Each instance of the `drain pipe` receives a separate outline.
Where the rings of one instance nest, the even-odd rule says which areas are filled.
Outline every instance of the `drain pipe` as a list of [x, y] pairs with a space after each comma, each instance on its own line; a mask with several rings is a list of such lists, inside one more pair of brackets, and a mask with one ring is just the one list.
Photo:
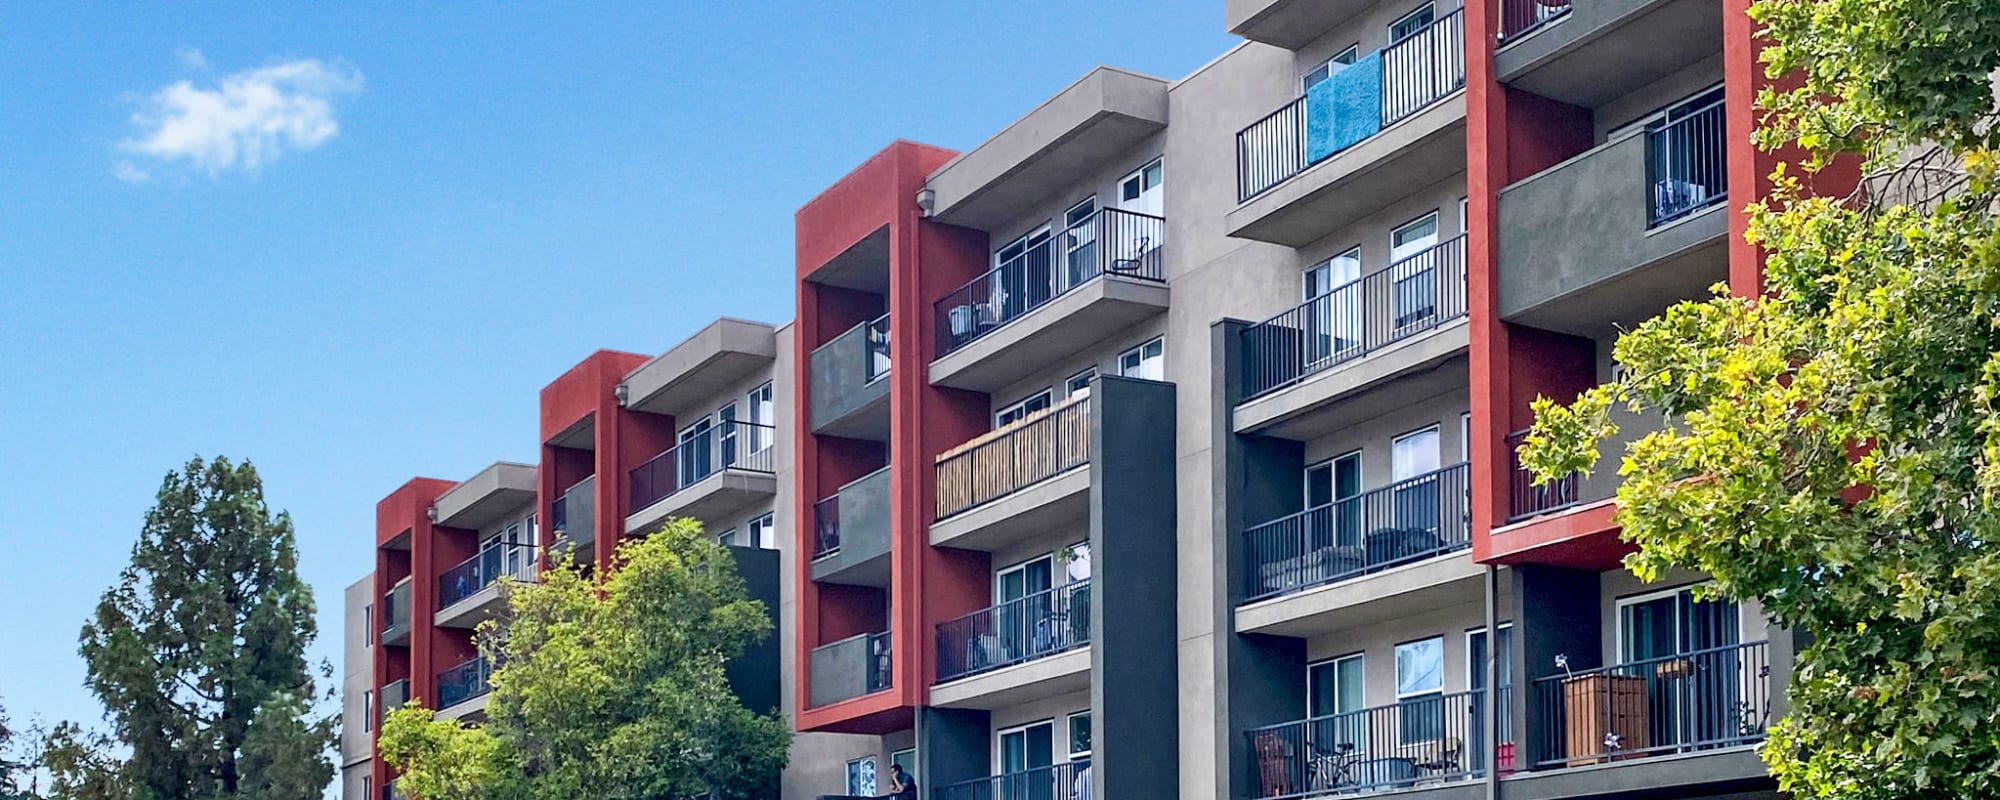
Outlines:
[[1484, 593], [1486, 654], [1480, 667], [1484, 672], [1483, 684], [1486, 688], [1485, 712], [1480, 723], [1484, 727], [1485, 800], [1499, 800], [1498, 751], [1499, 739], [1498, 718], [1499, 688], [1496, 683], [1497, 675], [1498, 642], [1497, 633], [1497, 567], [1490, 564], [1485, 567]]

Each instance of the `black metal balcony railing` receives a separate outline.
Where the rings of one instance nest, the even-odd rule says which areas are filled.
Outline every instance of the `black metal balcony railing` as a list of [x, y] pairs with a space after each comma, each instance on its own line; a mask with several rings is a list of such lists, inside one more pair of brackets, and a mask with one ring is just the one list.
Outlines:
[[886, 631], [869, 635], [868, 641], [868, 651], [870, 655], [866, 686], [866, 692], [873, 693], [893, 687], [893, 640], [890, 632]]
[[868, 323], [865, 331], [867, 358], [865, 369], [865, 381], [872, 382], [888, 374], [890, 369], [890, 315], [884, 315]]
[[691, 436], [630, 472], [631, 507], [637, 512], [724, 470], [738, 470], [761, 473], [772, 473], [774, 464], [774, 427], [740, 420], [718, 423]]
[[1767, 643], [1762, 641], [1711, 648], [1539, 679], [1534, 682], [1530, 711], [1534, 718], [1535, 757], [1539, 766], [1580, 766], [1618, 760], [1744, 745], [1762, 741], [1771, 722], [1771, 674]]
[[444, 609], [469, 597], [504, 577], [525, 581], [535, 579], [538, 560], [533, 546], [525, 543], [509, 543], [497, 540], [488, 544], [478, 553], [450, 569], [439, 577], [439, 610]]
[[484, 656], [479, 656], [446, 670], [438, 675], [438, 708], [444, 709], [479, 697], [489, 692], [491, 671], [489, 664]]
[[[1488, 748], [1483, 745], [1485, 691], [1414, 696], [1395, 704], [1247, 730], [1253, 800], [1283, 800], [1329, 794], [1351, 794], [1409, 788], [1417, 784], [1483, 776]], [[1499, 749], [1504, 756], [1512, 749], [1503, 743]]]
[[1568, 13], [1572, 4], [1571, 0], [1501, 0], [1500, 36], [1503, 44], [1535, 31]]
[[839, 495], [836, 494], [815, 502], [813, 510], [814, 549], [812, 558], [816, 560], [838, 554], [840, 547], [839, 511]]
[[1013, 493], [1031, 485], [1090, 462], [1089, 398], [1075, 398], [972, 440], [940, 455], [936, 462], [936, 517], [943, 519]]
[[1579, 502], [1580, 475], [1572, 474], [1550, 483], [1538, 483], [1535, 475], [1520, 463], [1518, 450], [1530, 431], [1520, 430], [1509, 434], [1505, 440], [1509, 461], [1510, 504], [1508, 521], [1512, 522], [1574, 506]]
[[1461, 463], [1259, 525], [1244, 531], [1245, 602], [1269, 598], [1464, 549], [1470, 545], [1469, 464]]
[[[1436, 19], [1432, 24], [1389, 45], [1380, 52], [1382, 72], [1378, 102], [1381, 128], [1386, 128], [1461, 89], [1465, 81], [1463, 10]], [[1313, 157], [1309, 149], [1307, 97], [1303, 95], [1237, 133], [1238, 201], [1244, 203], [1331, 156], [1330, 152]]]
[[940, 683], [1064, 652], [1089, 643], [1091, 589], [1088, 580], [1074, 582], [1003, 603], [938, 625], [936, 630], [938, 679]]
[[1062, 295], [1105, 274], [1154, 281], [1165, 281], [1162, 248], [1166, 221], [1160, 217], [1107, 207], [1049, 238], [950, 293], [935, 304], [937, 355], [947, 355]]
[[1725, 129], [1725, 102], [1718, 101], [1678, 119], [1649, 127], [1647, 134], [1647, 170], [1649, 195], [1649, 227], [1655, 227], [1727, 201], [1727, 137]]
[[933, 791], [933, 800], [1076, 800], [1090, 795], [1080, 792], [1077, 782], [1078, 776], [1090, 763], [1087, 758], [1073, 761], [940, 786]]
[[1464, 316], [1467, 312], [1465, 237], [1460, 235], [1332, 290], [1242, 332], [1244, 400], [1253, 399]]

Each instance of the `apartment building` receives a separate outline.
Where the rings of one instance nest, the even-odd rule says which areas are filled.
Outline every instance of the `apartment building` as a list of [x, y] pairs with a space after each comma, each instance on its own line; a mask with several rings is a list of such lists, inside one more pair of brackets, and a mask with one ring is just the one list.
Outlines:
[[[1178, 80], [1099, 67], [964, 154], [899, 141], [803, 206], [797, 215], [799, 364], [799, 549], [814, 556], [797, 581], [799, 730], [862, 733], [845, 756], [793, 769], [811, 794], [874, 795], [889, 764], [911, 768], [934, 799], [1169, 795], [1260, 800], [1392, 791], [1448, 797], [1759, 796], [1774, 790], [1752, 747], [1782, 710], [1794, 641], [1754, 608], [1694, 601], [1692, 573], [1645, 586], [1624, 571], [1611, 507], [1618, 458], [1552, 486], [1534, 486], [1511, 458], [1537, 394], [1563, 399], [1612, 375], [1616, 332], [1720, 283], [1754, 294], [1760, 269], [1730, 197], [1755, 196], [1770, 160], [1748, 148], [1756, 46], [1738, 0], [1501, 0], [1462, 7], [1450, 0], [1227, 0], [1226, 25], [1248, 41]], [[1613, 450], [1649, 428], [1632, 418]]]
[[600, 351], [543, 390], [538, 465], [499, 465], [462, 484], [417, 480], [383, 501], [374, 589], [384, 611], [372, 701], [444, 695], [454, 666], [477, 662], [460, 625], [489, 581], [407, 580], [477, 562], [519, 522], [526, 542], [604, 569], [617, 542], [686, 515], [734, 545], [778, 551], [744, 568], [780, 613], [774, 680], [738, 676], [747, 701], [782, 705], [800, 733], [779, 791], [785, 797], [883, 795], [892, 764], [914, 773], [929, 800], [1165, 797], [1270, 800], [1393, 792], [1432, 798], [1773, 797], [1774, 786], [1752, 748], [1782, 713], [1795, 640], [1753, 607], [1695, 601], [1695, 573], [1644, 586], [1625, 571], [1613, 513], [1618, 447], [1660, 423], [1631, 417], [1595, 472], [1537, 486], [1512, 458], [1536, 396], [1564, 399], [1612, 375], [1617, 332], [1720, 283], [1748, 295], [1762, 286], [1738, 200], [1759, 194], [1771, 160], [1747, 147], [1761, 73], [1743, 0], [1224, 0], [1225, 25], [1246, 41], [1179, 79], [1097, 67], [964, 153], [898, 140], [808, 201], [795, 215], [796, 321], [782, 329], [723, 319], [658, 358]]
[[[609, 569], [618, 542], [655, 531], [670, 518], [693, 518], [730, 549], [751, 593], [784, 621], [790, 598], [779, 577], [790, 568], [779, 531], [790, 527], [790, 510], [778, 501], [781, 484], [789, 481], [789, 377], [773, 368], [789, 360], [789, 330], [725, 317], [655, 358], [610, 351], [595, 352], [541, 391], [538, 464], [499, 462], [461, 482], [414, 478], [377, 504], [376, 571], [349, 589], [347, 616], [348, 676], [342, 749], [345, 797], [395, 797], [393, 770], [374, 757], [374, 731], [383, 712], [414, 699], [444, 719], [483, 720], [491, 667], [478, 651], [473, 633], [482, 622], [504, 616], [508, 582], [534, 581], [548, 558], [569, 558], [591, 570]], [[732, 687], [747, 707], [763, 710], [790, 708], [779, 677], [785, 670], [781, 636], [776, 633], [727, 669]], [[800, 752], [811, 754], [812, 738], [805, 737]]]

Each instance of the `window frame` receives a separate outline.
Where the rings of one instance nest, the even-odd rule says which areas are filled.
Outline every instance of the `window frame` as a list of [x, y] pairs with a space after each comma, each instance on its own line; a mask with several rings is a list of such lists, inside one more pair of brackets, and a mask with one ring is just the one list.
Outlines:
[[[1165, 381], [1164, 336], [1156, 336], [1118, 354], [1116, 362], [1120, 377], [1130, 377], [1148, 380]], [[1147, 359], [1144, 351], [1157, 345], [1160, 376], [1152, 378], [1132, 374], [1137, 369], [1143, 367]], [[1127, 368], [1126, 363], [1127, 356], [1138, 356], [1138, 361], [1135, 367]]]
[[[1065, 750], [1069, 762], [1075, 762], [1092, 757], [1094, 745], [1094, 725], [1090, 708], [1065, 714]], [[1079, 718], [1083, 722], [1087, 740], [1082, 750], [1077, 749], [1076, 725]]]
[[[1351, 65], [1359, 59], [1359, 43], [1356, 42], [1315, 65], [1300, 76], [1300, 90], [1302, 94], [1318, 83], [1330, 78], [1340, 70], [1330, 69], [1334, 64]], [[1324, 73], [1318, 80], [1313, 80], [1313, 75]]]
[[[1389, 24], [1390, 42], [1391, 46], [1420, 33], [1438, 20], [1435, 2], [1425, 2], [1415, 8], [1411, 11], [1397, 18]], [[1431, 20], [1423, 25], [1399, 35], [1395, 32], [1411, 20], [1427, 13], [1431, 15]]]
[[[1032, 393], [1018, 401], [995, 411], [993, 415], [993, 428], [998, 429], [1026, 418], [1034, 413], [1054, 407], [1054, 399], [1052, 387], [1045, 388]], [[1025, 408], [1039, 400], [1043, 407], [1031, 411]]]
[[[1366, 650], [1359, 650], [1330, 657], [1308, 661], [1305, 671], [1305, 715], [1307, 719], [1319, 719], [1362, 711], [1368, 708], [1366, 693]], [[1338, 689], [1338, 664], [1348, 661], [1359, 662], [1362, 678], [1362, 696], [1360, 700], [1361, 707], [1354, 709], [1337, 709], [1329, 715], [1313, 715], [1314, 684], [1313, 677], [1316, 668], [1329, 667], [1335, 669], [1336, 696], [1333, 700], [1334, 705], [1339, 706]]]
[[[773, 382], [767, 381], [746, 393], [745, 399], [750, 427], [750, 446], [747, 452], [752, 454], [764, 452], [775, 446], [775, 408], [773, 388]], [[771, 418], [765, 419], [768, 414]]]
[[[1092, 365], [1076, 373], [1065, 379], [1064, 384], [1066, 392], [1064, 400], [1073, 399], [1080, 396], [1088, 397], [1090, 390], [1090, 382], [1098, 377], [1098, 367]], [[1078, 379], [1082, 379], [1081, 387], [1077, 386]]]

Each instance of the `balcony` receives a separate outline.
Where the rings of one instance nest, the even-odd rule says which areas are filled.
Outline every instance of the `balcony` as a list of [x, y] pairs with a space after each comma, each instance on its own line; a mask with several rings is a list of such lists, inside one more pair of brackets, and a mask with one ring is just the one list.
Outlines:
[[[1472, 691], [1407, 698], [1399, 703], [1252, 729], [1245, 732], [1251, 761], [1251, 800], [1288, 800], [1326, 795], [1354, 795], [1434, 786], [1479, 778], [1485, 774], [1485, 691]], [[1503, 738], [1497, 749], [1502, 771], [1511, 770], [1514, 745]], [[1507, 702], [1508, 691], [1504, 686], [1498, 694], [1501, 704]]]
[[1229, 32], [1248, 39], [1288, 50], [1297, 50], [1310, 44], [1337, 26], [1376, 5], [1377, 0], [1228, 0], [1225, 4], [1225, 23]]
[[385, 717], [389, 712], [402, 707], [410, 702], [411, 698], [410, 682], [406, 679], [391, 682], [383, 686], [378, 694], [379, 702], [377, 711], [378, 715], [378, 729], [380, 721], [379, 717]]
[[890, 582], [890, 472], [887, 466], [845, 485], [834, 495], [817, 502], [813, 510], [814, 552], [811, 567], [812, 579], [822, 583], [870, 586], [888, 589]]
[[893, 644], [889, 631], [855, 636], [815, 648], [810, 655], [810, 706], [818, 708], [892, 688]]
[[1092, 173], [1127, 156], [1148, 137], [1164, 130], [1168, 122], [1168, 80], [1109, 67], [1097, 67], [989, 139], [933, 171], [926, 183], [930, 217], [942, 223], [988, 231], [1027, 215], [1050, 196], [1071, 192], [1079, 176]]
[[1165, 224], [1164, 218], [1106, 207], [950, 293], [935, 303], [937, 357], [929, 367], [929, 380], [936, 385], [986, 392], [997, 390], [1062, 357], [1078, 352], [1165, 310], [1169, 302], [1163, 255]]
[[554, 555], [572, 555], [579, 564], [594, 564], [596, 555], [595, 508], [595, 475], [584, 479], [573, 485], [551, 504], [550, 523], [555, 542]]
[[1078, 775], [1090, 765], [1088, 758], [941, 786], [933, 790], [933, 800], [1080, 800], [1075, 788]]
[[629, 472], [631, 513], [625, 521], [625, 532], [635, 534], [655, 529], [671, 517], [690, 517], [712, 528], [734, 514], [776, 495], [774, 426], [740, 421], [724, 421], [691, 434], [683, 434], [680, 443]]
[[776, 359], [775, 330], [767, 324], [722, 318], [627, 375], [620, 385], [626, 399], [624, 405], [630, 410], [672, 415], [726, 393], [759, 372], [769, 370]]
[[441, 719], [462, 719], [476, 715], [483, 716], [490, 687], [491, 668], [485, 656], [479, 656], [446, 670], [438, 675], [438, 709], [436, 716]]
[[434, 624], [440, 627], [472, 629], [485, 620], [497, 617], [505, 605], [501, 579], [530, 582], [538, 578], [539, 560], [535, 546], [494, 540], [477, 553], [439, 576], [439, 608], [435, 613]]
[[1600, 335], [1647, 318], [1674, 301], [1706, 296], [1707, 287], [1727, 279], [1727, 152], [1722, 101], [1670, 122], [1615, 139], [1503, 190], [1499, 201], [1499, 312], [1508, 321], [1584, 336]]
[[518, 517], [525, 506], [531, 506], [537, 493], [536, 466], [525, 464], [501, 462], [492, 465], [438, 497], [433, 505], [438, 525], [468, 530], [487, 528], [511, 517]]
[[888, 374], [890, 319], [886, 315], [857, 325], [816, 349], [810, 355], [810, 418], [814, 434], [878, 441], [887, 441], [889, 420], [888, 381], [882, 379]]
[[1415, 254], [1242, 331], [1242, 397], [1233, 417], [1237, 432], [1271, 432], [1291, 438], [1309, 438], [1310, 433], [1289, 429], [1341, 396], [1426, 371], [1464, 352], [1468, 342], [1465, 321], [1467, 309], [1465, 239], [1462, 235]]
[[1355, 63], [1309, 89], [1306, 94], [1237, 133], [1237, 208], [1225, 217], [1227, 235], [1295, 247], [1304, 246], [1342, 228], [1396, 200], [1465, 171], [1464, 37], [1462, 11], [1457, 11]]
[[406, 577], [396, 583], [387, 594], [381, 606], [382, 628], [380, 642], [385, 645], [394, 646], [407, 646], [412, 627], [412, 618], [411, 579]]
[[1468, 549], [1470, 542], [1469, 464], [1461, 463], [1249, 528], [1244, 532], [1245, 602], [1252, 602], [1309, 589]]
[[1762, 742], [1772, 721], [1774, 681], [1768, 643], [1762, 641], [1709, 648], [1541, 678], [1534, 681], [1529, 699], [1531, 762], [1537, 769], [1559, 769], [1636, 761], [1660, 756], [1716, 752]]
[[1569, 0], [1501, 0], [1501, 41], [1494, 57], [1495, 74], [1503, 84], [1576, 106], [1593, 109], [1722, 52], [1723, 9], [1711, 0], [1595, 0], [1586, 3]]
[[[932, 702], [938, 706], [988, 708], [1008, 706], [1089, 688], [1089, 656], [1080, 650], [1091, 643], [1091, 583], [1087, 579], [1031, 594], [938, 625], [936, 631], [937, 685], [932, 692]], [[1047, 668], [1027, 669], [1030, 664]]]
[[1064, 521], [1088, 518], [1091, 444], [1091, 399], [1081, 396], [989, 432], [937, 456], [936, 465], [936, 520], [929, 533], [932, 545], [989, 551]]

